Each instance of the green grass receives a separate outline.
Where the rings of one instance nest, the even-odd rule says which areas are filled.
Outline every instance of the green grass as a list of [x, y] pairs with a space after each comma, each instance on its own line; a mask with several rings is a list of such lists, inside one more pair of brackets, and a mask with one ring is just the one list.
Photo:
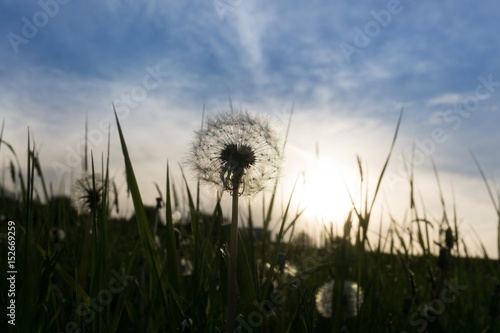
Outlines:
[[[15, 149], [3, 140], [3, 126], [0, 135], [0, 151], [3, 160], [11, 160], [9, 174], [16, 187], [9, 190], [0, 186], [0, 215], [5, 217], [0, 223], [0, 307], [7, 309], [7, 219], [16, 221], [16, 327], [8, 325], [5, 314], [0, 318], [1, 332], [181, 332], [184, 325], [186, 332], [223, 332], [226, 323], [229, 256], [227, 224], [231, 218], [225, 215], [218, 201], [210, 212], [200, 211], [199, 188], [191, 189], [184, 178], [185, 204], [190, 214], [179, 222], [175, 222], [174, 211], [179, 204], [178, 193], [172, 182], [170, 167], [166, 166], [166, 184], [158, 189], [162, 199], [157, 206], [146, 205], [142, 200], [127, 147], [125, 133], [118, 123], [119, 133], [129, 192], [134, 206], [134, 218], [118, 217], [110, 213], [114, 207], [113, 184], [109, 176], [109, 150], [99, 167], [91, 154], [85, 211], [78, 211], [69, 197], [53, 195], [46, 185], [35, 144], [28, 137], [26, 166], [21, 166]], [[361, 195], [359, 199], [352, 198], [353, 210], [340, 234], [324, 229], [324, 242], [318, 247], [313, 246], [308, 237], [294, 231], [302, 211], [291, 212], [291, 192], [278, 219], [274, 218], [277, 208], [276, 185], [265, 201], [263, 212], [256, 212], [250, 207], [241, 209], [240, 222], [245, 228], [238, 243], [238, 319], [243, 332], [500, 332], [498, 320], [500, 271], [498, 259], [470, 257], [457, 224], [456, 208], [451, 215], [446, 210], [436, 167], [435, 172], [443, 210], [443, 220], [430, 220], [414, 198], [413, 169], [408, 169], [410, 221], [392, 221], [387, 234], [379, 234], [377, 242], [371, 244], [367, 235], [379, 188], [392, 153], [393, 142], [378, 178], [374, 194], [370, 198], [360, 161]], [[358, 282], [364, 292], [364, 301], [356, 318], [346, 317], [343, 310], [342, 281]], [[316, 309], [315, 295], [318, 288], [331, 279], [335, 280], [332, 297], [332, 318], [322, 317]], [[263, 239], [254, 234], [254, 217], [260, 213], [263, 221]], [[447, 245], [437, 237], [437, 231], [449, 229], [453, 236]], [[53, 227], [65, 230], [65, 239], [56, 243], [51, 236]], [[424, 305], [432, 305], [439, 314], [425, 318]], [[440, 241], [440, 254], [432, 253], [430, 245]], [[286, 274], [284, 264], [296, 267], [295, 274]], [[273, 241], [267, 238], [272, 229], [278, 231]], [[191, 274], [186, 274], [186, 261], [192, 264]], [[486, 181], [487, 188], [498, 212], [498, 206]]]

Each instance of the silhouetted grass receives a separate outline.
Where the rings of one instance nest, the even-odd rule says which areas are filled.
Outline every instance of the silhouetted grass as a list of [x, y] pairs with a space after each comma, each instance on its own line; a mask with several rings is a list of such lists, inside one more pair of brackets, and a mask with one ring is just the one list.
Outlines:
[[[122, 127], [117, 122], [130, 195], [134, 205], [134, 218], [112, 216], [113, 194], [109, 172], [109, 150], [98, 169], [92, 154], [83, 209], [68, 197], [54, 195], [47, 189], [35, 145], [28, 136], [26, 167], [21, 166], [14, 147], [3, 140], [4, 130], [0, 131], [0, 152], [10, 163], [9, 174], [16, 188], [10, 189], [0, 186], [0, 255], [2, 266], [0, 273], [0, 307], [7, 308], [7, 221], [16, 221], [16, 327], [8, 325], [5, 314], [0, 320], [3, 332], [223, 332], [226, 323], [229, 256], [228, 245], [228, 217], [224, 216], [218, 199], [211, 212], [200, 211], [199, 188], [192, 190], [184, 179], [184, 207], [190, 212], [178, 220], [179, 199], [167, 163], [165, 188], [158, 187], [159, 197], [155, 205], [149, 206], [142, 201]], [[386, 235], [380, 229], [375, 244], [367, 235], [379, 187], [382, 183], [397, 135], [397, 131], [378, 179], [374, 194], [370, 198], [363, 169], [359, 161], [362, 193], [359, 200], [352, 198], [353, 210], [346, 220], [342, 235], [325, 229], [322, 244], [316, 247], [304, 233], [294, 233], [302, 211], [292, 212], [290, 195], [276, 220], [277, 184], [264, 202], [262, 230], [255, 226], [255, 211], [250, 206], [239, 215], [243, 225], [238, 244], [238, 273], [237, 323], [241, 332], [498, 332], [499, 273], [498, 260], [470, 257], [457, 224], [455, 202], [452, 214], [447, 212], [436, 166], [435, 173], [443, 212], [441, 220], [431, 220], [415, 198], [413, 168], [408, 168], [410, 221], [392, 221]], [[349, 280], [357, 283], [362, 289], [363, 302], [356, 317], [348, 317], [342, 283]], [[334, 279], [330, 319], [323, 317], [316, 308], [315, 297], [319, 286]], [[439, 253], [431, 252], [431, 244], [439, 244]], [[64, 239], [54, 236], [59, 229], [64, 230]], [[272, 230], [277, 230], [274, 240], [269, 237]], [[34, 185], [39, 180], [41, 196]], [[488, 188], [496, 209], [496, 201]]]

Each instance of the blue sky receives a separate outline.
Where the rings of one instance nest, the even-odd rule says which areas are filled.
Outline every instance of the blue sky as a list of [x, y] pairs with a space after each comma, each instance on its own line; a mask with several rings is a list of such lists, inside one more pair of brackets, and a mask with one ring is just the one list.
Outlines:
[[[500, 112], [500, 40], [499, 5], [494, 1], [475, 2], [471, 1], [360, 1], [356, 2], [219, 0], [213, 1], [79, 1], [75, 0], [17, 1], [2, 0], [0, 6], [0, 114], [6, 125], [4, 139], [21, 151], [25, 148], [28, 125], [36, 141], [47, 176], [58, 189], [69, 191], [71, 179], [81, 172], [70, 156], [78, 154], [87, 113], [94, 140], [91, 147], [98, 156], [105, 150], [106, 122], [113, 119], [111, 102], [117, 106], [145, 199], [154, 203], [155, 189], [152, 182], [163, 183], [167, 158], [173, 164], [182, 163], [204, 108], [207, 114], [229, 109], [229, 97], [235, 106], [270, 114], [283, 130], [293, 105], [293, 117], [283, 181], [283, 193], [289, 192], [296, 175], [305, 174], [304, 184], [328, 188], [303, 188], [297, 202], [318, 201], [311, 193], [324, 191], [328, 207], [339, 206], [337, 218], [346, 212], [346, 186], [356, 194], [357, 154], [361, 157], [374, 182], [389, 148], [400, 109], [404, 107], [403, 122], [390, 169], [391, 180], [386, 183], [379, 201], [381, 210], [397, 216], [401, 222], [408, 218], [408, 190], [403, 171], [403, 156], [408, 157], [416, 143], [415, 164], [416, 182], [427, 212], [438, 221], [442, 215], [430, 158], [438, 168], [449, 210], [455, 196], [461, 225], [465, 233], [475, 228], [491, 255], [496, 255], [496, 215], [469, 151], [474, 152], [489, 178], [498, 180], [498, 155]], [[116, 130], [111, 132], [112, 158], [115, 178], [124, 178]], [[11, 158], [2, 149], [0, 159], [3, 171]], [[306, 217], [320, 220], [322, 207]], [[64, 174], [54, 171], [55, 164], [66, 166]], [[333, 178], [323, 179], [319, 175], [323, 170]]]

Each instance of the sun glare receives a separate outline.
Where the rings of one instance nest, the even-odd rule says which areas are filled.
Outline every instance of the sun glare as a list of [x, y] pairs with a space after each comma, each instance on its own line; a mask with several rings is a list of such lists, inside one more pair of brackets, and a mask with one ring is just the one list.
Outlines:
[[328, 224], [333, 223], [338, 225], [342, 225], [352, 207], [347, 188], [351, 188], [350, 186], [353, 180], [352, 174], [347, 170], [343, 170], [332, 161], [320, 158], [316, 158], [311, 165], [306, 168], [303, 174], [303, 181], [300, 189], [301, 205], [305, 208], [304, 215], [311, 222], [316, 222], [322, 224]]

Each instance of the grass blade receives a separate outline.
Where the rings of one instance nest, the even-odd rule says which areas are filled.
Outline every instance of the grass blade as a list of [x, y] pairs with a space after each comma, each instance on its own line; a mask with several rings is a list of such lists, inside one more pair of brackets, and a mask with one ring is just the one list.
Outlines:
[[[150, 267], [154, 273], [162, 298], [164, 309], [166, 313], [170, 313], [169, 308], [169, 304], [167, 291], [167, 287], [162, 276], [162, 270], [157, 255], [153, 239], [138, 186], [133, 169], [126, 144], [116, 111], [114, 109], [123, 155], [124, 155], [126, 172], [128, 186], [131, 194], [135, 210], [137, 224], [144, 249], [146, 254], [146, 258]], [[177, 326], [181, 323], [174, 323], [172, 318], [172, 324]]]

